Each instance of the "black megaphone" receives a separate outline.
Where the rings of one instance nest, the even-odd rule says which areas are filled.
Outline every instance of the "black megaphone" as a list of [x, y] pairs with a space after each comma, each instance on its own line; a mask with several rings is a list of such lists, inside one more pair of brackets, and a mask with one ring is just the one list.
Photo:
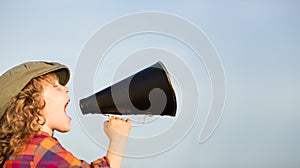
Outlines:
[[175, 93], [168, 73], [165, 67], [161, 62], [157, 62], [151, 66], [140, 71], [135, 74], [124, 79], [118, 82], [113, 85], [102, 90], [86, 98], [81, 99], [79, 103], [81, 110], [83, 114], [98, 114], [127, 115], [151, 115], [170, 116], [174, 117], [176, 114], [177, 106]]

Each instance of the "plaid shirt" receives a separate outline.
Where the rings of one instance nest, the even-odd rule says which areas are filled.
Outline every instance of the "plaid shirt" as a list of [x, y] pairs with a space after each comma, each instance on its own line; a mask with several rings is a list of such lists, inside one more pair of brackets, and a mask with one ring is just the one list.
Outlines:
[[42, 134], [31, 136], [31, 141], [27, 144], [24, 150], [13, 156], [8, 157], [4, 165], [4, 168], [31, 168], [35, 167], [48, 168], [63, 167], [63, 168], [67, 167], [86, 168], [93, 168], [101, 167], [110, 168], [108, 159], [104, 157], [97, 160], [89, 164], [86, 161], [80, 160], [73, 156], [72, 154], [62, 147], [60, 143], [56, 139], [52, 137], [48, 134], [43, 132]]

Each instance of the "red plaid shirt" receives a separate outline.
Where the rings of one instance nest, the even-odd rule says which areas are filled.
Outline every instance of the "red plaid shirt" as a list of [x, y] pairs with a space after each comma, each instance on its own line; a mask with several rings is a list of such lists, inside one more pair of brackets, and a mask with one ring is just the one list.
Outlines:
[[75, 157], [71, 153], [64, 149], [61, 145], [57, 140], [46, 133], [41, 133], [41, 134], [33, 136], [31, 141], [27, 144], [24, 150], [20, 152], [16, 155], [8, 157], [4, 165], [4, 168], [31, 168], [40, 167], [44, 168], [69, 167], [92, 168], [101, 167], [110, 168], [108, 159], [104, 157], [97, 160], [89, 164], [86, 161], [80, 160]]

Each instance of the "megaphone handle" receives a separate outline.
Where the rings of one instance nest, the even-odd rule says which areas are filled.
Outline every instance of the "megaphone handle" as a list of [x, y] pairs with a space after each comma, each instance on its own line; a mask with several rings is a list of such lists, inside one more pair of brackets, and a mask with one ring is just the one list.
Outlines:
[[142, 124], [131, 125], [131, 127], [136, 127], [143, 126], [146, 122], [147, 115], [144, 115], [144, 119]]
[[[144, 115], [144, 119], [142, 124], [131, 125], [131, 127], [136, 127], [143, 126], [146, 122], [147, 115]], [[108, 121], [110, 117], [114, 115], [107, 114], [103, 114], [103, 116], [108, 117]]]

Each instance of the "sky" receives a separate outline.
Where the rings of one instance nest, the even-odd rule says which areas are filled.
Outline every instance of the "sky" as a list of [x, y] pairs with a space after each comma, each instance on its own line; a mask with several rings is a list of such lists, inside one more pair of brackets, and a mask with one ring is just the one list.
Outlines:
[[[100, 115], [82, 115], [78, 107], [79, 99], [102, 89], [148, 65], [155, 60], [163, 60], [170, 73], [178, 101], [177, 117], [148, 117], [146, 125], [132, 128], [123, 163], [124, 168], [147, 167], [204, 167], [208, 168], [231, 167], [286, 167], [295, 168], [300, 166], [300, 126], [300, 107], [299, 102], [300, 91], [299, 62], [300, 29], [299, 10], [300, 4], [297, 0], [257, 1], [241, 0], [219, 1], [133, 1], [105, 1], [99, 0], [77, 1], [66, 0], [62, 1], [36, 0], [23, 1], [17, 0], [0, 0], [0, 36], [1, 74], [13, 66], [26, 61], [39, 60], [60, 62], [71, 68], [71, 79], [69, 83], [71, 102], [68, 108], [68, 113], [72, 118], [71, 131], [67, 133], [56, 132], [55, 135], [67, 150], [71, 151], [75, 156], [90, 162], [105, 155], [108, 140], [104, 134], [102, 125], [106, 118]], [[212, 108], [214, 97], [224, 86], [225, 102], [216, 128], [206, 141], [199, 143], [199, 136], [207, 116]], [[150, 13], [150, 17], [146, 17], [140, 24], [154, 26], [159, 29], [150, 33], [146, 31], [138, 34], [128, 34], [122, 39], [112, 41], [122, 32], [130, 31], [130, 16], [137, 16], [144, 13]], [[210, 45], [218, 55], [212, 65], [206, 60], [213, 57], [204, 53], [197, 53], [198, 35], [205, 41], [198, 46]], [[191, 31], [181, 31], [182, 24], [177, 25], [171, 20], [155, 25], [158, 13], [184, 22], [191, 28], [196, 28], [196, 35]], [[225, 85], [221, 85], [222, 79], [214, 81], [213, 67], [223, 71]], [[123, 116], [134, 119], [138, 123], [143, 120], [143, 116]], [[104, 55], [100, 55], [101, 46], [106, 49]], [[190, 39], [182, 40], [185, 35], [189, 35]], [[122, 20], [126, 21], [117, 27], [113, 23], [120, 24]], [[134, 32], [143, 31], [139, 26]], [[111, 46], [106, 46], [110, 41], [114, 42]], [[105, 30], [109, 33], [100, 36]], [[90, 76], [92, 80], [84, 80]], [[222, 103], [216, 105], [222, 108]]]

